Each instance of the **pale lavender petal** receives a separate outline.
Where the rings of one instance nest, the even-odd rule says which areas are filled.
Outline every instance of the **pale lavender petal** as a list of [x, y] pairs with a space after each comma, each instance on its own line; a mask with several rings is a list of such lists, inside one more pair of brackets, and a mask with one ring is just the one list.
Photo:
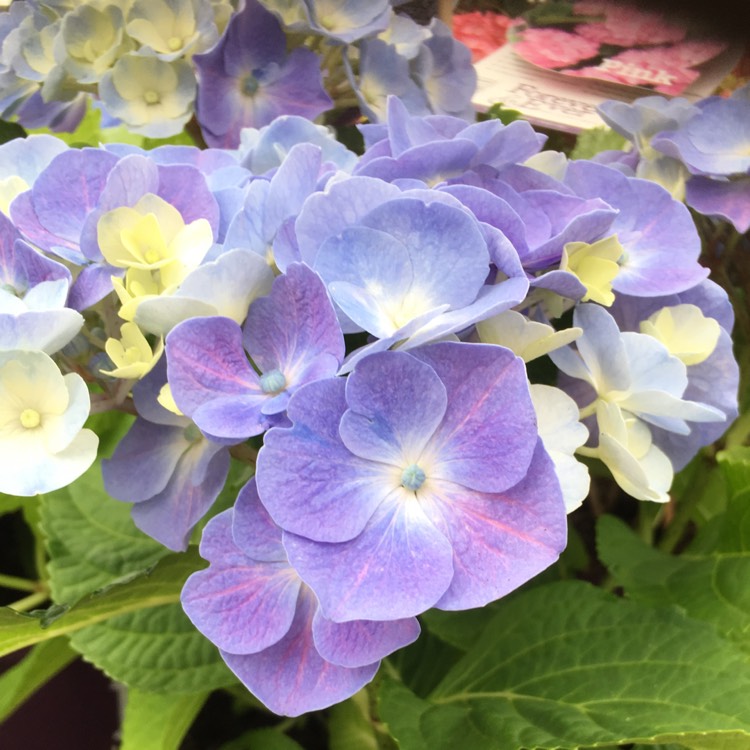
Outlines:
[[113, 291], [112, 276], [121, 276], [123, 271], [107, 265], [92, 264], [83, 268], [77, 276], [70, 291], [68, 302], [72, 308], [81, 311], [95, 304]]
[[87, 258], [80, 252], [78, 238], [73, 241], [68, 241], [47, 230], [41, 223], [34, 208], [32, 191], [30, 190], [17, 196], [12, 202], [10, 211], [14, 223], [26, 238], [32, 243], [45, 251], [51, 252], [78, 265], [87, 262]]
[[699, 237], [689, 211], [663, 188], [655, 183], [637, 178], [630, 178], [607, 166], [581, 160], [569, 163], [564, 182], [585, 198], [601, 198], [620, 211], [607, 233], [616, 235], [625, 252], [618, 275], [613, 282], [613, 290], [636, 296], [659, 296], [686, 290], [702, 281], [709, 272], [697, 262], [701, 249]]
[[[360, 533], [375, 510], [390, 492], [382, 480], [384, 467], [361, 459], [351, 454], [340, 441], [337, 424], [347, 407], [344, 398], [345, 379], [329, 379], [308, 384], [295, 393], [290, 400], [287, 413], [293, 424], [293, 428], [273, 428], [266, 434], [263, 446], [258, 455], [256, 478], [260, 498], [275, 522], [285, 529], [319, 541], [338, 542], [349, 540]], [[300, 492], [300, 480], [304, 476], [305, 490]]]
[[429, 310], [416, 317], [387, 337], [375, 340], [356, 349], [347, 356], [343, 365], [337, 374], [342, 375], [349, 372], [365, 357], [388, 349], [399, 342], [405, 342], [402, 347], [407, 347], [409, 342], [433, 320], [439, 318], [447, 311], [448, 305], [443, 304]]
[[333, 298], [351, 320], [378, 338], [383, 338], [394, 332], [399, 326], [388, 313], [391, 306], [395, 308], [406, 295], [412, 284], [416, 281], [411, 254], [406, 246], [386, 232], [366, 227], [358, 226], [346, 229], [339, 235], [328, 239], [322, 246], [317, 255], [314, 268], [327, 284]]
[[326, 192], [313, 194], [306, 200], [295, 223], [295, 229], [301, 259], [309, 265], [314, 267], [319, 248], [327, 238], [338, 235], [346, 228], [354, 225], [376, 206], [385, 201], [401, 195], [401, 191], [395, 186], [376, 179], [360, 177], [353, 177], [331, 185]]
[[180, 459], [173, 474], [164, 490], [145, 501], [132, 506], [131, 515], [136, 526], [150, 536], [174, 551], [183, 551], [187, 549], [193, 528], [208, 511], [224, 486], [229, 470], [230, 458], [228, 450], [222, 446], [204, 439], [190, 446]]
[[[21, 276], [17, 267], [17, 262], [15, 248], [15, 241], [20, 236], [14, 224], [4, 213], [0, 213], [0, 279], [7, 284], [18, 288], [17, 279], [25, 286], [26, 279]], [[32, 249], [24, 243], [25, 248]]]
[[263, 221], [267, 238], [272, 239], [278, 229], [287, 218], [298, 214], [305, 199], [316, 190], [322, 161], [322, 152], [320, 147], [308, 142], [294, 145], [271, 180]]
[[381, 204], [361, 220], [362, 225], [388, 233], [407, 248], [413, 269], [415, 287], [435, 305], [448, 302], [454, 308], [466, 306], [472, 302], [488, 274], [489, 255], [486, 244], [476, 221], [464, 210], [436, 202], [428, 205], [415, 199], [403, 198]]
[[447, 400], [445, 387], [431, 367], [405, 353], [390, 351], [371, 355], [360, 361], [346, 382], [346, 398], [349, 408], [341, 419], [339, 431], [343, 444], [356, 455], [369, 460], [391, 463], [402, 468], [418, 461], [423, 449], [440, 423], [446, 410]]
[[294, 620], [287, 634], [277, 643], [256, 654], [237, 655], [222, 651], [221, 655], [229, 667], [250, 691], [260, 699], [270, 710], [279, 715], [296, 716], [311, 711], [322, 709], [346, 699], [358, 691], [373, 678], [380, 662], [353, 669], [337, 666], [323, 659], [317, 651], [313, 640], [311, 623], [315, 608], [314, 597], [302, 594]]
[[526, 371], [522, 361], [509, 350], [501, 346], [443, 342], [409, 352], [429, 364], [436, 372], [446, 387], [448, 398], [446, 413], [427, 450], [433, 463], [428, 475], [480, 491], [501, 492], [520, 481], [526, 474], [537, 440], [536, 420], [528, 389]]
[[269, 427], [269, 420], [262, 410], [268, 399], [268, 395], [260, 392], [239, 394], [229, 396], [217, 395], [197, 406], [191, 413], [191, 417], [204, 433], [221, 441], [238, 442], [262, 433]]
[[452, 333], [457, 333], [480, 321], [509, 309], [523, 301], [528, 290], [529, 283], [525, 277], [517, 277], [507, 279], [496, 284], [483, 286], [473, 303], [455, 311], [448, 311], [436, 316], [422, 327], [403, 345], [406, 350], [443, 338]]
[[159, 424], [154, 424], [139, 417], [118, 444], [111, 458], [102, 460], [102, 471], [105, 490], [114, 498], [128, 502], [139, 502], [149, 499], [165, 489], [174, 471], [180, 458], [190, 445], [185, 436], [183, 428]]
[[435, 180], [443, 180], [447, 178], [460, 175], [467, 171], [478, 148], [469, 141], [457, 139], [455, 140], [441, 140], [421, 146], [415, 146], [396, 157], [386, 156], [363, 163], [356, 171], [357, 176], [375, 177], [387, 182], [392, 182], [400, 178], [415, 178], [431, 185]]
[[368, 665], [415, 641], [420, 633], [420, 627], [416, 618], [408, 618], [390, 621], [374, 621], [358, 620], [342, 623], [336, 623], [324, 617], [318, 609], [313, 618], [312, 629], [316, 649], [326, 660], [343, 667], [354, 668]]
[[[453, 576], [452, 553], [450, 542], [425, 513], [413, 493], [399, 487], [377, 510], [363, 532], [351, 541], [335, 544], [314, 542], [303, 537], [285, 533], [283, 539], [291, 563], [306, 583], [311, 586], [319, 600], [322, 613], [328, 618], [339, 622], [353, 620], [393, 620], [414, 616], [433, 606], [447, 590]], [[354, 494], [349, 500], [359, 503], [359, 498]]]
[[174, 399], [182, 412], [190, 416], [197, 408], [214, 399], [224, 396], [244, 396], [249, 393], [261, 393], [258, 377], [252, 368], [243, 349], [241, 328], [234, 320], [222, 317], [192, 318], [181, 323], [172, 330], [166, 340], [168, 378]]
[[686, 189], [686, 202], [693, 208], [703, 214], [710, 216], [718, 216], [732, 223], [738, 233], [743, 234], [747, 232], [750, 227], [750, 177], [740, 177], [730, 181], [713, 180], [705, 177], [693, 177], [688, 181]]
[[471, 185], [458, 184], [441, 186], [438, 191], [449, 193], [454, 196], [473, 212], [477, 219], [501, 230], [510, 241], [522, 257], [528, 257], [529, 251], [527, 240], [527, 225], [505, 199], [485, 189]]
[[232, 530], [233, 540], [237, 547], [246, 555], [256, 561], [277, 562], [283, 562], [287, 560], [286, 553], [281, 540], [282, 533], [280, 528], [275, 524], [262, 504], [258, 496], [255, 478], [253, 476], [240, 491], [235, 503]]
[[[19, 290], [33, 286], [43, 281], [63, 279], [71, 283], [71, 271], [62, 264], [47, 257], [22, 240], [18, 239], [13, 240], [18, 235], [10, 221], [3, 215], [5, 220], [4, 229], [4, 237], [0, 243], [3, 248], [2, 258], [0, 264], [3, 268], [2, 275], [4, 281]], [[11, 239], [10, 247], [6, 244]]]
[[450, 587], [435, 606], [449, 611], [480, 607], [507, 594], [555, 562], [566, 544], [567, 520], [559, 483], [552, 463], [539, 441], [527, 475], [520, 483], [500, 494], [469, 492], [458, 486], [445, 482], [436, 483], [435, 499], [430, 510], [443, 519], [445, 532], [449, 537], [453, 548], [454, 576]]
[[231, 532], [232, 511], [227, 510], [212, 519], [204, 530], [201, 545], [201, 555], [210, 560], [210, 567], [190, 575], [181, 593], [182, 607], [195, 626], [219, 648], [242, 654], [258, 652], [280, 641], [289, 631], [294, 620], [301, 583], [286, 563], [257, 563], [246, 557], [233, 543]]
[[587, 292], [587, 287], [583, 285], [577, 276], [570, 272], [558, 270], [553, 270], [533, 278], [530, 282], [531, 287], [536, 288], [551, 290], [563, 297], [577, 301], [583, 298]]
[[676, 471], [682, 469], [697, 452], [700, 447], [710, 444], [720, 437], [738, 414], [737, 401], [737, 394], [739, 382], [739, 368], [732, 352], [732, 341], [727, 331], [721, 331], [716, 348], [709, 358], [702, 362], [688, 368], [688, 386], [682, 398], [703, 403], [721, 409], [726, 415], [726, 421], [699, 423], [692, 423], [690, 434], [685, 436], [657, 429], [652, 430], [655, 444], [668, 455]]
[[148, 193], [158, 193], [159, 177], [157, 165], [150, 158], [137, 154], [132, 154], [123, 158], [115, 164], [107, 176], [106, 182], [98, 201], [100, 212], [106, 212], [121, 206], [134, 206], [142, 196]]
[[336, 315], [323, 283], [319, 276], [307, 266], [297, 263], [289, 265], [286, 273], [275, 280], [270, 295], [256, 300], [251, 304], [244, 330], [244, 344], [251, 357], [262, 371], [278, 369], [286, 376], [288, 381], [297, 385], [303, 382], [299, 377], [307, 362], [325, 354], [330, 355], [331, 370], [325, 376], [333, 376], [344, 357], [344, 340]]
[[178, 210], [186, 225], [201, 218], [208, 221], [216, 238], [218, 234], [220, 215], [218, 204], [207, 184], [204, 176], [198, 169], [189, 165], [159, 165], [159, 186], [158, 195]]
[[55, 157], [47, 168], [38, 177], [32, 189], [33, 206], [40, 223], [49, 232], [74, 245], [78, 243], [83, 225], [88, 215], [96, 206], [100, 194], [106, 183], [107, 176], [117, 161], [117, 157], [103, 150], [85, 148], [66, 151]]

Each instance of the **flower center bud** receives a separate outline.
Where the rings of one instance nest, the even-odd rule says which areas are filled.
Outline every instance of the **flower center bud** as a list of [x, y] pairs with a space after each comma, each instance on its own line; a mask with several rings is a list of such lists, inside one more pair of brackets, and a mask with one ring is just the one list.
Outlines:
[[124, 358], [127, 363], [130, 364], [136, 363], [141, 361], [141, 354], [140, 349], [136, 346], [131, 346], [124, 349]]
[[259, 87], [259, 83], [257, 79], [252, 75], [247, 75], [242, 81], [240, 87], [243, 94], [247, 96], [253, 96], [257, 91]]
[[202, 434], [196, 424], [191, 424], [184, 428], [183, 435], [185, 440], [192, 443], [196, 442], [202, 438]]
[[416, 492], [424, 484], [426, 477], [424, 472], [417, 464], [412, 464], [403, 470], [401, 478], [401, 483], [404, 488]]
[[41, 415], [34, 409], [28, 408], [23, 410], [20, 416], [20, 421], [22, 426], [27, 429], [32, 429], [38, 427], [41, 423]]
[[161, 260], [161, 256], [158, 250], [152, 248], [148, 248], [144, 254], [144, 259], [147, 264], [151, 265], [155, 264]]
[[261, 375], [260, 380], [261, 389], [267, 394], [272, 394], [280, 392], [285, 388], [287, 384], [285, 376], [277, 369], [273, 369]]
[[176, 36], [168, 38], [167, 45], [171, 51], [176, 51], [180, 49], [182, 45], [182, 39]]
[[155, 104], [160, 101], [160, 97], [157, 91], [152, 90], [148, 90], [144, 92], [143, 97], [147, 104]]

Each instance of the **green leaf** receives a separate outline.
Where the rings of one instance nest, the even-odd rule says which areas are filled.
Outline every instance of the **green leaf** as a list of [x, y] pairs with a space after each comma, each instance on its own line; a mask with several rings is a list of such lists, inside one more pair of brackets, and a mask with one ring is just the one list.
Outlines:
[[2, 515], [22, 509], [25, 499], [20, 497], [13, 496], [0, 493], [0, 515]]
[[419, 696], [427, 695], [442, 678], [446, 670], [462, 656], [461, 650], [435, 636], [430, 630], [423, 633], [416, 641], [407, 647], [399, 650], [388, 658], [389, 666], [397, 672], [404, 683]]
[[[104, 491], [98, 462], [77, 483], [43, 498], [42, 520], [50, 556], [48, 567], [53, 600], [61, 604], [72, 603], [99, 588], [125, 582], [154, 564], [168, 552], [164, 547], [145, 535], [135, 527], [130, 516], [130, 505], [113, 500]], [[84, 657], [111, 677], [131, 687], [148, 692], [199, 692], [230, 684], [235, 680], [213, 645], [195, 629], [178, 604], [179, 588], [175, 597], [161, 606], [134, 607], [123, 613], [113, 612], [110, 618], [76, 632], [70, 642]], [[203, 561], [194, 563], [193, 570], [204, 565]]]
[[129, 689], [122, 727], [122, 737], [120, 750], [178, 750], [185, 735], [210, 694], [206, 692], [183, 695], [161, 695]]
[[158, 562], [153, 570], [139, 575], [128, 582], [112, 585], [85, 597], [44, 627], [45, 621], [39, 616], [21, 614], [7, 607], [0, 608], [0, 656], [34, 644], [50, 640], [60, 635], [72, 633], [116, 616], [178, 602], [181, 589], [190, 573], [206, 565], [192, 547], [188, 552], [168, 555]]
[[673, 609], [647, 607], [613, 596], [582, 582], [567, 581], [534, 588], [505, 602], [473, 647], [458, 661], [425, 701], [406, 697], [403, 686], [394, 698], [394, 684], [386, 681], [381, 694], [381, 718], [386, 721], [403, 750], [442, 750], [458, 746], [497, 750], [537, 748], [568, 750], [629, 742], [700, 743], [706, 733], [726, 744], [726, 750], [746, 750], [750, 745], [750, 665], [742, 654], [708, 625], [685, 617]]
[[18, 124], [0, 120], [0, 143], [5, 143], [13, 139], [24, 137], [26, 136], [26, 132], [23, 127]]
[[57, 638], [36, 646], [18, 663], [0, 675], [0, 723], [10, 716], [28, 697], [71, 662], [78, 656], [69, 646], [66, 638]]
[[164, 547], [138, 530], [130, 517], [130, 504], [114, 501], [104, 490], [99, 461], [72, 485], [42, 497], [41, 510], [41, 525], [47, 539], [47, 546], [50, 558], [48, 569], [53, 600], [59, 603], [72, 603], [84, 596], [123, 577], [150, 567], [168, 552]]
[[497, 103], [488, 108], [485, 116], [489, 119], [499, 119], [505, 126], [524, 117], [520, 111], [505, 107], [502, 103]]
[[[658, 742], [648, 743], [649, 750], [655, 746], [664, 750], [743, 750], [748, 747], [747, 737], [744, 733], [732, 732], [716, 732], [701, 735], [679, 734], [663, 736]], [[670, 743], [666, 746], [661, 743]], [[680, 743], [676, 745], [672, 743]]]
[[370, 719], [369, 710], [369, 694], [367, 689], [363, 689], [349, 699], [332, 707], [329, 712], [328, 728], [329, 732], [329, 750], [349, 750], [353, 748], [360, 750], [376, 750], [380, 747], [374, 726]]
[[219, 750], [303, 750], [302, 746], [280, 731], [272, 728], [266, 728], [248, 731], [236, 739], [222, 745]]
[[750, 489], [750, 446], [738, 446], [727, 450], [719, 452], [716, 457], [722, 475], [725, 481], [728, 495], [731, 498]]
[[71, 645], [90, 661], [112, 678], [136, 689], [156, 693], [190, 693], [219, 688], [237, 681], [222, 659], [216, 647], [198, 632], [184, 613], [179, 603], [175, 603], [119, 615], [97, 625], [76, 632], [71, 639]]
[[723, 635], [750, 655], [750, 519], [750, 491], [734, 497], [718, 531], [716, 551], [709, 553], [695, 554], [688, 552], [674, 557], [647, 546], [621, 521], [611, 516], [601, 517], [597, 530], [597, 545], [601, 559], [629, 597], [651, 606], [675, 605], [684, 610], [690, 617], [710, 623]]
[[378, 705], [381, 719], [386, 722], [387, 727], [402, 750], [430, 750], [424, 739], [420, 729], [420, 722], [423, 715], [432, 707], [430, 703], [418, 697], [402, 683], [386, 677], [381, 682], [378, 698]]
[[570, 159], [589, 159], [601, 152], [607, 150], [623, 150], [628, 143], [628, 141], [616, 132], [605, 126], [601, 126], [584, 130], [578, 135], [576, 144], [570, 155]]
[[431, 633], [435, 634], [442, 640], [458, 649], [465, 652], [475, 643], [497, 611], [499, 605], [496, 601], [484, 607], [458, 612], [454, 612], [434, 609], [422, 614], [421, 619]]

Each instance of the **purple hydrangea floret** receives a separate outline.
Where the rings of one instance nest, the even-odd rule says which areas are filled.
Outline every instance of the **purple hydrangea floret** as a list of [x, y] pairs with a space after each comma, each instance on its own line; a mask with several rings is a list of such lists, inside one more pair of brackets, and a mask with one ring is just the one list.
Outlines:
[[122, 206], [133, 206], [145, 195], [150, 193], [158, 196], [178, 210], [186, 224], [203, 217], [208, 221], [216, 238], [219, 224], [219, 208], [201, 172], [189, 164], [157, 164], [145, 155], [131, 154], [120, 159], [114, 154], [101, 149], [86, 148], [67, 150], [55, 157], [36, 180], [31, 190], [21, 194], [12, 202], [11, 215], [22, 234], [43, 250], [83, 267], [71, 290], [70, 305], [82, 311], [112, 291], [111, 276], [122, 273], [104, 261], [98, 242], [97, 229], [99, 220], [105, 213]]
[[727, 416], [725, 421], [693, 423], [689, 435], [679, 435], [667, 430], [654, 430], [654, 441], [669, 457], [676, 471], [683, 468], [701, 447], [711, 444], [720, 437], [738, 414], [739, 366], [733, 355], [731, 334], [734, 318], [732, 307], [725, 291], [711, 280], [706, 279], [700, 284], [682, 293], [656, 298], [640, 298], [621, 296], [617, 298], [611, 309], [611, 313], [622, 331], [640, 331], [640, 323], [664, 307], [680, 305], [696, 305], [706, 317], [715, 319], [721, 328], [716, 347], [706, 360], [686, 366], [688, 383], [683, 398], [719, 409]]
[[452, 610], [480, 606], [504, 595], [553, 562], [566, 543], [565, 515], [558, 480], [538, 437], [523, 364], [509, 350], [495, 346], [446, 342], [407, 352], [381, 352], [362, 359], [348, 379], [323, 380], [300, 389], [290, 401], [287, 413], [293, 427], [270, 429], [258, 458], [257, 479], [261, 499], [276, 522], [285, 530], [284, 542], [291, 562], [318, 597], [324, 615], [337, 622], [360, 619], [389, 620], [415, 615], [433, 606]]
[[135, 386], [133, 396], [139, 416], [117, 446], [111, 458], [101, 461], [105, 489], [114, 499], [134, 503], [130, 514], [137, 527], [170, 549], [180, 551], [187, 549], [191, 531], [209, 509], [224, 485], [229, 471], [229, 452], [224, 446], [206, 439], [189, 418], [168, 412], [157, 401], [158, 392], [167, 378], [163, 359], [149, 375]]
[[[270, 294], [251, 303], [244, 330], [232, 319], [221, 317], [192, 318], [175, 327], [167, 338], [168, 377], [175, 402], [206, 434], [232, 442], [262, 433], [282, 415], [291, 394], [305, 383], [334, 375], [343, 360], [344, 348], [343, 337], [331, 303], [321, 281], [313, 271], [301, 264], [292, 264], [284, 275], [275, 280]], [[246, 355], [246, 350], [261, 374], [256, 372]]]
[[506, 126], [497, 119], [471, 124], [464, 119], [447, 115], [432, 115], [425, 117], [411, 115], [404, 104], [396, 97], [389, 97], [387, 108], [387, 125], [362, 125], [367, 148], [354, 173], [379, 178], [387, 181], [406, 180], [418, 180], [431, 185], [463, 175], [476, 169], [490, 167], [494, 169], [524, 161], [540, 150], [546, 138], [538, 133], [525, 121], [517, 121]]
[[242, 10], [233, 16], [218, 44], [208, 52], [193, 56], [199, 79], [196, 112], [205, 140], [210, 146], [235, 148], [240, 144], [240, 129], [247, 127], [258, 128], [267, 125], [280, 115], [298, 115], [312, 119], [332, 106], [332, 101], [323, 88], [318, 56], [305, 48], [297, 48], [287, 55], [285, 34], [276, 18], [256, 0], [247, 0]]
[[198, 629], [220, 648], [222, 657], [244, 684], [275, 713], [293, 716], [323, 708], [348, 698], [373, 678], [382, 657], [415, 640], [419, 633], [419, 625], [413, 617], [383, 623], [362, 621], [334, 623], [323, 616], [313, 593], [290, 565], [281, 542], [281, 531], [272, 521], [258, 499], [253, 479], [239, 493], [235, 507], [220, 514], [211, 520], [204, 531], [199, 551], [211, 563], [207, 569], [193, 574], [186, 583], [181, 598], [184, 609]]

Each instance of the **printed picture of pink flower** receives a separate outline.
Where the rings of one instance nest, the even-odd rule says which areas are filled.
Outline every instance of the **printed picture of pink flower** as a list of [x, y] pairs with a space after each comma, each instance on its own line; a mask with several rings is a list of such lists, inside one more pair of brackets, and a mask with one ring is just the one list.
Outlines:
[[528, 28], [522, 32], [519, 40], [513, 45], [514, 52], [527, 61], [540, 67], [556, 69], [573, 65], [582, 61], [595, 57], [599, 54], [599, 43], [585, 38], [573, 33], [551, 28]]
[[[647, 11], [634, 12], [630, 5], [618, 5], [602, 2], [600, 12], [607, 14], [602, 22], [587, 23], [576, 26], [576, 34], [599, 44], [609, 44], [626, 47], [659, 44], [674, 43], [683, 40], [687, 31], [684, 24], [671, 22], [659, 13]], [[581, 5], [588, 6], [589, 3], [577, 3], [575, 7], [577, 14]]]
[[453, 16], [453, 35], [470, 49], [472, 53], [472, 62], [476, 63], [505, 44], [508, 29], [511, 24], [511, 19], [504, 15], [492, 12], [472, 11], [474, 12], [458, 13]]

